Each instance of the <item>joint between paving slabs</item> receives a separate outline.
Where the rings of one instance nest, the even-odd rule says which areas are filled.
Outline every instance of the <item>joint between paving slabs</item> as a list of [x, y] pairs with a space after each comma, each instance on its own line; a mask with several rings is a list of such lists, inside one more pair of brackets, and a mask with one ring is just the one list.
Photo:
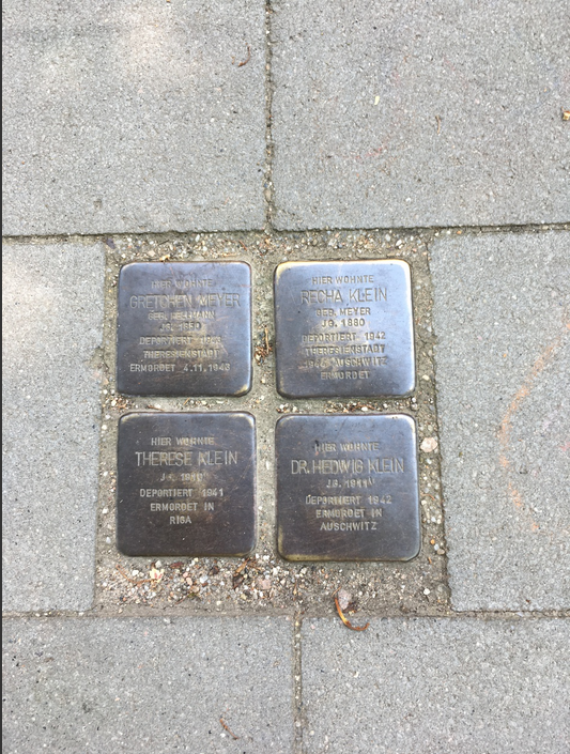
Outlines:
[[294, 733], [293, 742], [293, 754], [306, 754], [304, 734], [308, 729], [308, 723], [307, 716], [304, 704], [304, 699], [302, 677], [302, 633], [303, 619], [302, 614], [298, 612], [294, 616], [292, 622], [292, 658], [293, 714]]
[[[366, 621], [370, 617], [370, 624], [368, 630], [374, 630], [377, 621], [406, 617], [415, 620], [425, 620], [440, 619], [452, 620], [475, 619], [488, 622], [497, 621], [517, 621], [566, 620], [570, 619], [570, 609], [524, 611], [492, 610], [482, 609], [461, 611], [449, 609], [447, 612], [436, 615], [427, 614], [417, 615], [404, 615], [397, 610], [369, 616], [362, 613], [358, 618]], [[200, 617], [211, 618], [212, 614], [192, 615], [183, 614], [167, 609], [158, 610], [142, 607], [119, 614], [103, 612], [95, 607], [80, 611], [58, 610], [2, 611], [3, 620], [52, 619], [63, 620], [90, 620], [101, 617], [129, 620], [135, 618], [168, 618], [172, 620], [188, 617]], [[299, 614], [299, 618], [302, 622], [324, 618], [339, 620], [335, 611], [336, 618], [330, 613], [308, 617]], [[223, 612], [214, 616], [221, 618], [234, 618], [244, 613]], [[267, 611], [262, 614], [266, 617], [288, 617], [283, 612]]]
[[552, 231], [570, 231], [570, 221], [559, 223], [525, 224], [472, 225], [424, 226], [394, 226], [384, 227], [380, 224], [374, 227], [360, 229], [342, 226], [315, 228], [308, 228], [297, 230], [279, 229], [269, 226], [267, 230], [251, 231], [232, 229], [222, 231], [203, 229], [184, 231], [175, 230], [156, 232], [135, 230], [117, 233], [111, 230], [104, 233], [63, 233], [6, 235], [2, 237], [2, 243], [8, 245], [49, 244], [79, 244], [87, 247], [100, 242], [104, 243], [127, 238], [156, 243], [180, 243], [198, 234], [212, 239], [219, 238], [249, 238], [260, 233], [264, 233], [276, 240], [280, 237], [312, 237], [330, 233], [353, 233], [390, 234], [395, 237], [403, 236], [411, 234], [420, 235], [426, 240], [446, 234], [473, 235], [488, 233], [546, 233]]
[[263, 192], [265, 211], [265, 230], [271, 233], [273, 226], [273, 218], [275, 214], [273, 178], [273, 164], [274, 148], [272, 130], [273, 91], [272, 70], [272, 17], [273, 11], [270, 0], [266, 0], [265, 7], [265, 121], [266, 125], [265, 132], [265, 149], [266, 153]]
[[[437, 467], [437, 476], [439, 480], [440, 488], [440, 502], [442, 510], [442, 530], [441, 535], [446, 556], [443, 560], [442, 566], [444, 583], [447, 585], [449, 605], [450, 608], [452, 596], [449, 580], [448, 563], [447, 553], [448, 549], [446, 530], [446, 524], [444, 512], [445, 489], [442, 472], [441, 446], [439, 444], [439, 439], [441, 435], [439, 424], [438, 401], [437, 389], [435, 389], [433, 396], [434, 409], [437, 423], [437, 435], [439, 452], [434, 458], [434, 462]], [[433, 330], [433, 318], [430, 317], [430, 324], [432, 328], [432, 354], [433, 378], [435, 386], [437, 386], [437, 370], [435, 356], [433, 352], [437, 338], [437, 334]], [[427, 242], [427, 262], [429, 271], [430, 299], [433, 306], [433, 289], [431, 273], [431, 249], [434, 238], [431, 242]]]

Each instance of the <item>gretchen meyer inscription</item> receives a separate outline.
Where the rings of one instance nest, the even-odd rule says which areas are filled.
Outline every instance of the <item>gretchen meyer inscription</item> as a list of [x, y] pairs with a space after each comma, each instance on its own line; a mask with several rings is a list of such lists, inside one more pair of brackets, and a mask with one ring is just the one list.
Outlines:
[[178, 263], [132, 263], [122, 268], [119, 283], [117, 382], [120, 392], [139, 395], [243, 395], [251, 388], [251, 269], [243, 262]]
[[360, 396], [365, 397], [408, 395], [415, 388], [415, 371], [413, 317], [410, 266], [399, 259], [349, 262], [294, 262], [281, 264], [276, 270], [275, 281], [277, 382], [278, 391], [288, 398]]
[[357, 416], [287, 416], [278, 421], [276, 434], [277, 456], [277, 519], [279, 552], [288, 560], [409, 560], [418, 554], [420, 543], [416, 428], [414, 419], [405, 415]]
[[256, 539], [255, 480], [256, 459], [255, 420], [251, 415], [244, 413], [196, 414], [170, 414], [142, 413], [123, 416], [119, 423], [117, 533], [119, 551], [131, 556], [239, 556], [248, 554], [254, 548]]

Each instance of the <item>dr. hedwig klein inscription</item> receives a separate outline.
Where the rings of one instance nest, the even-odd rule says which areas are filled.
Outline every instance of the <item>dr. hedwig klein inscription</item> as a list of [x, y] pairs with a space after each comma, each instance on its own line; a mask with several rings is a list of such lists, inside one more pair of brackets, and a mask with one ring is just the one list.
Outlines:
[[131, 263], [122, 268], [119, 281], [117, 380], [119, 390], [127, 394], [176, 396], [183, 395], [242, 395], [251, 388], [251, 268], [244, 262], [215, 262], [169, 263]]
[[350, 262], [294, 262], [281, 264], [275, 272], [277, 388], [281, 394], [289, 398], [358, 396], [363, 397], [402, 396], [411, 393], [415, 386], [414, 333], [410, 266], [400, 259]]
[[118, 546], [120, 551], [129, 556], [241, 556], [253, 551], [256, 539], [255, 476], [256, 468], [255, 419], [247, 413], [194, 414], [173, 414], [141, 413], [122, 416], [119, 427], [117, 527]]
[[279, 552], [286, 558], [292, 560], [409, 560], [418, 554], [420, 543], [416, 426], [414, 419], [406, 415], [340, 416], [287, 416], [278, 421], [276, 434], [277, 456], [277, 519]]

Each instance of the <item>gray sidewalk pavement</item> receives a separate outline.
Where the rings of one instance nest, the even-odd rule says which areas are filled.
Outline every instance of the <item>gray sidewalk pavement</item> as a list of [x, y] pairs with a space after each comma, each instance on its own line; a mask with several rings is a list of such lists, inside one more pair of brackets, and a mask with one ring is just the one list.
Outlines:
[[25, 10], [13, 0], [7, 0], [4, 11], [4, 73], [7, 83], [3, 115], [4, 149], [4, 203], [3, 234], [14, 235], [241, 229], [261, 228], [264, 218], [262, 184], [265, 167], [265, 16], [263, 0], [223, 0], [211, 5], [194, 0], [174, 3], [131, 0], [118, 4], [105, 0], [95, 0], [84, 6], [69, 6], [50, 0], [31, 3]]
[[[98, 0], [78, 8], [53, 0], [33, 0], [25, 8], [10, 0], [3, 9], [4, 524], [4, 748], [9, 754], [131, 752], [326, 754], [363, 751], [372, 754], [564, 754], [570, 751], [570, 622], [570, 123], [569, 6], [564, 1], [399, 3], [226, 0], [205, 6], [196, 0]], [[282, 413], [402, 412], [418, 417], [422, 549], [410, 564], [288, 564], [275, 553], [274, 423]], [[238, 560], [122, 559], [114, 538], [116, 422], [125, 411], [167, 409], [188, 411], [248, 410], [258, 418], [260, 535], [253, 567]], [[275, 263], [303, 259], [378, 259], [406, 259], [413, 269], [418, 387], [411, 398], [368, 401], [287, 401], [276, 393], [271, 282]], [[254, 269], [254, 388], [249, 396], [224, 400], [128, 398], [114, 389], [117, 273], [121, 263], [159, 261], [243, 259]], [[352, 632], [337, 617], [332, 596], [349, 582], [359, 611], [349, 619], [366, 631]]]
[[568, 221], [570, 134], [560, 115], [570, 99], [569, 59], [559, 51], [568, 48], [570, 21], [569, 4], [556, 0], [519, 4], [506, 0], [458, 4], [452, 0], [439, 0], [435, 3], [359, 0], [348, 2], [280, 0], [272, 4], [274, 24], [273, 101], [275, 221], [279, 229], [337, 227], [366, 228], [550, 223]]
[[[292, 697], [290, 619], [166, 619], [85, 619], [8, 620], [3, 641], [5, 661], [5, 713], [4, 744], [12, 754], [75, 752], [107, 754], [118, 750], [129, 754], [165, 752], [197, 752], [211, 754], [226, 750], [256, 754], [290, 751], [293, 737], [293, 725], [290, 714]], [[219, 723], [223, 720], [229, 731]]]
[[96, 506], [97, 502], [101, 366], [97, 364], [97, 351], [102, 346], [104, 255], [100, 244], [89, 249], [60, 244], [54, 245], [8, 247], [3, 254], [3, 511], [3, 609], [20, 611], [47, 610], [87, 610], [93, 601]]
[[487, 234], [472, 238], [458, 237], [437, 241], [431, 251], [435, 307], [436, 358], [450, 583], [453, 608], [460, 610], [532, 610], [567, 609], [570, 605], [570, 394], [570, 254], [568, 233], [552, 232], [539, 234]]
[[460, 618], [449, 620], [415, 619], [387, 619], [375, 621], [366, 634], [352, 638], [337, 621], [321, 620], [304, 623], [304, 687], [307, 724], [305, 730], [306, 751], [310, 754], [350, 752], [354, 754], [416, 754], [420, 752], [459, 754], [526, 754], [537, 753], [566, 754], [570, 740], [570, 693], [566, 671], [570, 658], [570, 633], [568, 620], [508, 620]]

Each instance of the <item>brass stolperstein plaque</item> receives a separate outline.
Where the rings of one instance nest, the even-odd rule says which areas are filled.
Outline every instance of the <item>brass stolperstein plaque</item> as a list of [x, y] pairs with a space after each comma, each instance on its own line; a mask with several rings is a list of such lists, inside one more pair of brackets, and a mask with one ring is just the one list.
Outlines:
[[277, 390], [288, 398], [405, 396], [413, 392], [415, 385], [415, 361], [411, 274], [409, 265], [400, 259], [348, 262], [292, 262], [278, 265], [275, 276]]
[[119, 425], [118, 470], [117, 533], [119, 551], [130, 556], [243, 556], [253, 551], [256, 539], [256, 508], [255, 504], [256, 464], [255, 419], [247, 413], [177, 414], [140, 413], [123, 416]]
[[281, 555], [290, 560], [358, 561], [363, 560], [409, 560], [417, 555], [420, 547], [420, 528], [416, 429], [415, 420], [406, 414], [366, 416], [287, 416], [278, 421], [276, 435], [277, 459], [277, 512], [278, 548]]
[[135, 395], [193, 396], [235, 396], [245, 394], [251, 387], [252, 342], [251, 337], [251, 268], [244, 262], [147, 263], [131, 263], [122, 268], [119, 280], [117, 380], [119, 392]]

